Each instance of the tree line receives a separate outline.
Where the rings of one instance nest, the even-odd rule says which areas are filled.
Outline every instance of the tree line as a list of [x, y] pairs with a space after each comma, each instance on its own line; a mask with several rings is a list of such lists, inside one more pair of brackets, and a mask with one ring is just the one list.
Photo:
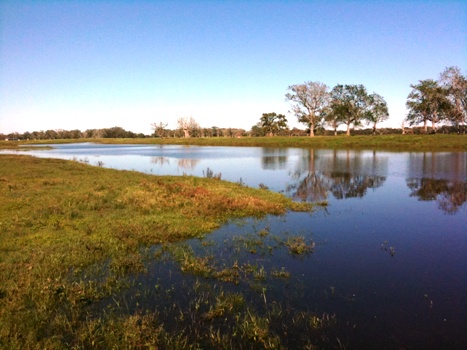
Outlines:
[[[375, 92], [370, 94], [363, 85], [347, 85], [339, 84], [331, 89], [325, 83], [309, 81], [304, 83], [289, 86], [285, 99], [291, 103], [291, 111], [300, 123], [306, 124], [310, 136], [314, 136], [317, 130], [331, 128], [336, 136], [338, 128], [343, 124], [346, 128], [346, 134], [350, 136], [350, 130], [365, 124], [372, 127], [372, 134], [377, 134], [377, 124], [387, 120], [389, 116], [387, 104], [383, 97]], [[431, 132], [435, 133], [438, 129], [438, 124], [444, 126], [444, 130], [450, 130], [445, 126], [453, 126], [458, 133], [465, 133], [465, 126], [467, 122], [467, 77], [463, 75], [458, 67], [448, 67], [440, 75], [438, 80], [429, 79], [425, 80], [420, 80], [418, 84], [411, 85], [412, 90], [407, 98], [406, 106], [409, 112], [402, 124], [402, 130], [404, 134], [406, 121], [412, 127], [423, 123], [423, 132], [427, 133], [427, 122], [433, 123]], [[264, 134], [270, 136], [279, 133], [287, 128], [287, 119], [283, 114], [269, 113], [264, 113], [256, 127], [263, 129]]]
[[439, 80], [428, 79], [424, 80], [420, 80], [418, 84], [411, 85], [412, 90], [408, 97], [406, 105], [409, 110], [406, 120], [410, 125], [416, 125], [423, 124], [424, 132], [428, 131], [427, 123], [431, 121], [431, 132], [436, 133], [439, 124], [449, 124], [455, 126], [458, 133], [465, 133], [465, 127], [467, 123], [467, 79], [466, 75], [462, 75], [459, 67], [447, 67], [440, 75]]
[[345, 134], [350, 135], [350, 130], [352, 126], [357, 127], [364, 123], [373, 123], [373, 129], [376, 134], [376, 124], [389, 118], [387, 104], [383, 97], [376, 93], [369, 94], [363, 85], [345, 85], [339, 84], [330, 90], [328, 86], [320, 82], [314, 82], [310, 81], [303, 84], [289, 86], [286, 97], [292, 104], [292, 111], [300, 123], [307, 125], [309, 132], [309, 136], [314, 136], [316, 129], [325, 125], [329, 126], [334, 130], [334, 134], [337, 134], [337, 130], [340, 125], [346, 125], [347, 130]]
[[[375, 92], [370, 94], [364, 85], [339, 84], [330, 89], [325, 83], [309, 81], [304, 83], [289, 86], [285, 97], [291, 104], [291, 111], [298, 121], [307, 127], [306, 131], [309, 136], [313, 136], [317, 133], [326, 135], [326, 129], [331, 128], [335, 136], [338, 132], [338, 128], [345, 125], [346, 135], [350, 135], [351, 130], [367, 125], [374, 136], [377, 132], [377, 125], [389, 119], [389, 113], [387, 103], [381, 95]], [[458, 67], [448, 67], [440, 75], [439, 80], [428, 79], [420, 80], [418, 84], [411, 85], [412, 90], [408, 96], [406, 104], [409, 111], [401, 126], [402, 133], [406, 133], [405, 122], [411, 126], [410, 133], [427, 133], [427, 122], [431, 120], [433, 133], [437, 132], [439, 124], [443, 132], [450, 132], [465, 133], [465, 126], [467, 122], [467, 77], [463, 75]], [[259, 122], [253, 126], [249, 132], [239, 136], [272, 136], [276, 135], [303, 136], [303, 130], [288, 128], [286, 115], [271, 112], [262, 114]], [[183, 137], [206, 136], [214, 136], [205, 134], [196, 121], [191, 116], [187, 118], [181, 118], [177, 121], [179, 130], [183, 131]], [[166, 124], [160, 123], [151, 124], [157, 136], [163, 136]], [[394, 132], [394, 129], [386, 129], [384, 131]], [[423, 130], [417, 126], [423, 123]]]
[[[7, 134], [0, 133], [0, 139], [5, 140], [45, 140], [74, 139], [123, 138], [146, 138], [155, 137], [176, 138], [187, 137], [186, 133], [180, 128], [171, 130], [164, 127], [156, 129], [153, 123], [154, 132], [152, 134], [136, 133], [117, 126], [116, 127], [97, 129], [89, 129], [82, 131], [77, 129], [71, 130], [61, 130], [63, 129], [53, 130], [37, 131], [20, 133], [16, 132]], [[214, 126], [210, 128], [202, 128], [198, 126], [189, 130], [189, 137], [233, 137], [248, 136], [248, 132], [244, 129], [232, 128], [220, 128]]]
[[71, 130], [64, 130], [60, 129], [54, 130], [37, 131], [21, 133], [0, 134], [0, 138], [12, 140], [16, 139], [27, 140], [45, 140], [68, 139], [93, 138], [136, 138], [147, 137], [144, 134], [131, 132], [119, 127], [111, 127], [113, 128], [93, 129], [88, 129], [84, 132], [77, 129]]
[[[130, 132], [120, 127], [97, 129], [89, 129], [83, 132], [79, 130], [52, 130], [5, 134], [0, 134], [1, 139], [51, 139], [108, 138], [180, 137], [222, 137], [267, 136], [281, 135], [285, 136], [322, 135], [328, 134], [329, 128], [336, 136], [340, 127], [344, 125], [346, 135], [350, 135], [351, 129], [355, 133], [378, 133], [377, 124], [389, 119], [388, 107], [384, 98], [376, 92], [370, 94], [364, 85], [338, 84], [331, 89], [325, 83], [310, 81], [289, 86], [285, 98], [291, 105], [291, 113], [296, 117], [298, 122], [306, 125], [306, 131], [297, 128], [289, 129], [286, 116], [275, 112], [263, 113], [259, 121], [248, 131], [237, 128], [220, 128], [215, 126], [203, 129], [192, 116], [177, 119], [177, 129], [167, 129], [168, 123], [158, 122], [151, 124], [153, 131], [151, 135]], [[448, 67], [440, 75], [438, 80], [430, 79], [421, 80], [417, 83], [409, 86], [413, 89], [408, 96], [406, 104], [408, 112], [402, 123], [401, 129], [384, 129], [388, 133], [409, 133], [427, 133], [429, 121], [431, 125], [431, 132], [455, 132], [465, 134], [467, 121], [467, 76], [462, 74], [459, 67]], [[372, 129], [357, 130], [365, 125]], [[406, 122], [411, 128], [405, 128]]]

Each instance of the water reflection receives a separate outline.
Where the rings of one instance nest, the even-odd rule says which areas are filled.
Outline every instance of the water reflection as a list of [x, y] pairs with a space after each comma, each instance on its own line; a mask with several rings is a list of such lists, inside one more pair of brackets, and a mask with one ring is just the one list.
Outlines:
[[467, 200], [467, 182], [455, 182], [444, 179], [423, 178], [419, 179], [415, 178], [409, 178], [407, 181], [407, 185], [411, 190], [410, 197], [416, 197], [421, 201], [437, 201], [439, 209], [448, 214], [456, 214], [460, 208]]
[[451, 153], [437, 153], [433, 152], [427, 153], [422, 153], [418, 152], [409, 154], [407, 164], [407, 172], [409, 178], [422, 178], [447, 179], [456, 182], [463, 182], [467, 181], [467, 158], [466, 153], [459, 152]]
[[179, 159], [177, 163], [178, 165], [178, 167], [189, 170], [193, 170], [197, 165], [199, 162], [199, 160], [197, 159]]
[[314, 150], [310, 149], [297, 165], [297, 168], [291, 175], [292, 182], [287, 185], [286, 191], [292, 198], [297, 199], [311, 201], [322, 201], [328, 199], [328, 193], [330, 193], [337, 199], [342, 199], [359, 197], [363, 197], [366, 193], [368, 188], [376, 189], [385, 183], [388, 166], [388, 156], [379, 156], [374, 152], [369, 154], [368, 152], [342, 151], [335, 150], [330, 152]]
[[456, 214], [459, 210], [467, 201], [467, 163], [465, 154], [461, 153], [416, 153], [410, 155], [408, 161], [408, 177], [406, 181], [408, 187], [411, 191], [410, 196], [418, 198], [421, 201], [436, 201], [440, 210], [447, 214]]
[[262, 148], [262, 154], [261, 161], [262, 169], [269, 170], [273, 170], [286, 169], [287, 165], [288, 158], [287, 149], [285, 148], [268, 148], [264, 147], [266, 148]]
[[151, 157], [151, 163], [156, 165], [159, 166], [170, 165], [170, 159], [166, 157], [160, 156], [154, 156], [156, 157]]
[[[181, 158], [176, 161], [178, 168], [186, 169], [187, 170], [191, 170], [195, 169], [197, 165], [200, 161], [199, 159], [187, 158]], [[153, 156], [155, 157], [151, 157], [151, 163], [159, 167], [161, 167], [165, 166], [170, 167], [171, 163], [170, 158], [162, 156]]]

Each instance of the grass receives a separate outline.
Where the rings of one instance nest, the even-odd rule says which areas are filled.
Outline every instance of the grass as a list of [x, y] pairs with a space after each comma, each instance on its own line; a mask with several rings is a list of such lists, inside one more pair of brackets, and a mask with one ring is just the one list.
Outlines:
[[316, 245], [312, 242], [309, 244], [307, 244], [305, 238], [301, 236], [297, 237], [289, 237], [286, 242], [285, 245], [288, 247], [291, 254], [300, 256], [301, 255], [312, 253], [315, 246]]
[[[336, 315], [318, 314], [292, 306], [296, 283], [302, 279], [298, 276], [294, 276], [284, 267], [276, 268], [274, 261], [278, 256], [294, 258], [299, 254], [303, 258], [312, 253], [314, 244], [310, 239], [305, 240], [303, 236], [291, 236], [286, 232], [279, 234], [272, 233], [269, 227], [257, 230], [252, 223], [252, 232], [239, 235], [234, 234], [225, 236], [220, 240], [213, 241], [208, 237], [193, 242], [168, 244], [157, 248], [154, 255], [158, 258], [157, 266], [170, 260], [170, 269], [172, 276], [180, 273], [186, 284], [191, 278], [196, 278], [194, 285], [198, 295], [189, 312], [181, 312], [184, 317], [178, 317], [178, 323], [191, 320], [199, 326], [196, 339], [190, 338], [190, 342], [199, 341], [200, 348], [250, 348], [265, 349], [308, 348], [312, 349], [333, 348], [333, 339], [324, 335], [337, 324]], [[199, 286], [198, 277], [210, 285], [204, 289]], [[182, 294], [191, 294], [189, 290]], [[303, 305], [306, 310], [308, 305]]]
[[[213, 178], [179, 177], [158, 177], [130, 171], [118, 171], [69, 161], [0, 154], [0, 348], [16, 349], [111, 348], [189, 348], [185, 333], [169, 333], [155, 314], [144, 311], [129, 312], [121, 295], [134, 286], [135, 276], [146, 273], [149, 260], [153, 258], [150, 246], [183, 240], [210, 232], [232, 218], [259, 217], [269, 214], [279, 215], [289, 210], [308, 211], [312, 208], [307, 204], [294, 202], [279, 194], [259, 189], [253, 189]], [[186, 255], [182, 267], [189, 273], [213, 276], [220, 280], [235, 281], [236, 266], [227, 266], [213, 272], [206, 259]], [[243, 305], [236, 294], [220, 294], [212, 302], [212, 308], [204, 311], [205, 319], [214, 318]], [[243, 316], [243, 322], [252, 325], [263, 321], [252, 313], [251, 317]], [[239, 326], [245, 336], [266, 343], [263, 336], [251, 334]], [[117, 300], [109, 309], [102, 305], [104, 300]], [[226, 300], [234, 300], [235, 307], [225, 306]]]
[[0, 148], [15, 148], [27, 144], [46, 144], [51, 143], [90, 142], [124, 144], [160, 144], [183, 145], [214, 146], [238, 146], [261, 147], [286, 147], [309, 148], [346, 149], [391, 150], [390, 151], [467, 151], [467, 135], [443, 134], [425, 135], [427, 134], [413, 135], [395, 135], [361, 135], [348, 137], [339, 135], [340, 136], [291, 137], [254, 137], [232, 138], [219, 137], [203, 138], [155, 138], [133, 139], [86, 139], [68, 140], [15, 141], [0, 141]]

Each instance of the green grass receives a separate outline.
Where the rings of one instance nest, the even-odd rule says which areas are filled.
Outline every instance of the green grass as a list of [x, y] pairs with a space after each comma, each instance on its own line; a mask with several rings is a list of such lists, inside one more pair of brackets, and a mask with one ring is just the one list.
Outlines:
[[114, 143], [112, 144], [164, 144], [179, 145], [224, 146], [279, 147], [318, 148], [341, 149], [358, 149], [402, 151], [467, 151], [467, 135], [443, 134], [436, 134], [434, 135], [382, 135], [374, 136], [370, 135], [349, 137], [345, 136], [287, 137], [254, 137], [232, 138], [219, 137], [205, 138], [156, 138], [134, 139], [89, 139], [42, 141], [0, 141], [0, 148], [15, 148], [25, 144], [42, 144], [54, 142], [60, 143], [81, 142]]
[[110, 140], [102, 139], [97, 142], [105, 143], [138, 143], [161, 144], [225, 146], [275, 147], [317, 148], [326, 149], [370, 149], [402, 151], [467, 151], [467, 136], [463, 135], [381, 135], [379, 136], [338, 136], [294, 137], [255, 137], [233, 138], [201, 138], [179, 139], [143, 139], [133, 140], [129, 139], [121, 140]]
[[[190, 177], [158, 177], [130, 171], [120, 171], [91, 166], [69, 161], [0, 154], [0, 348], [17, 349], [107, 348], [136, 348], [138, 344], [182, 344], [183, 340], [167, 334], [154, 314], [127, 314], [110, 310], [96, 316], [95, 309], [101, 300], [117, 295], [131, 286], [131, 277], [145, 272], [145, 263], [150, 257], [148, 247], [162, 243], [178, 241], [210, 232], [232, 218], [259, 217], [269, 214], [279, 215], [289, 210], [307, 211], [311, 209], [308, 204], [294, 203], [282, 195], [265, 190], [247, 188], [238, 184], [213, 179]], [[215, 313], [223, 312], [221, 305]]]

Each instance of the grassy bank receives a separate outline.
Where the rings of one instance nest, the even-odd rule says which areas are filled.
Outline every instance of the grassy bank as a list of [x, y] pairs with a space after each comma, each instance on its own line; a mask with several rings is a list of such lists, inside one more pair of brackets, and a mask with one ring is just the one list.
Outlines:
[[467, 151], [467, 135], [381, 135], [379, 136], [338, 136], [294, 137], [255, 137], [233, 138], [205, 138], [173, 139], [142, 139], [134, 140], [130, 139], [116, 140], [101, 139], [97, 142], [104, 143], [137, 143], [160, 144], [190, 145], [211, 146], [238, 146], [261, 147], [284, 147], [334, 149], [356, 149], [404, 151]]
[[206, 233], [233, 218], [281, 214], [288, 210], [310, 210], [309, 205], [295, 203], [279, 194], [213, 179], [190, 177], [157, 177], [129, 171], [118, 171], [67, 161], [0, 154], [0, 348], [11, 349], [114, 348], [156, 348], [160, 344], [176, 346], [177, 340], [166, 333], [155, 314], [127, 314], [120, 309], [116, 314], [113, 310], [97, 311], [102, 300], [115, 297], [131, 286], [132, 276], [145, 273], [145, 262], [150, 259], [149, 246], [180, 240]]
[[267, 147], [287, 147], [310, 148], [349, 149], [358, 149], [404, 151], [467, 151], [467, 135], [439, 134], [433, 135], [401, 135], [353, 136], [349, 137], [343, 136], [317, 136], [312, 138], [308, 137], [254, 137], [232, 138], [219, 137], [205, 138], [156, 138], [134, 139], [88, 139], [66, 140], [44, 141], [0, 141], [0, 148], [14, 148], [24, 144], [41, 144], [53, 142], [90, 142], [124, 144], [160, 144], [214, 146], [244, 146]]

